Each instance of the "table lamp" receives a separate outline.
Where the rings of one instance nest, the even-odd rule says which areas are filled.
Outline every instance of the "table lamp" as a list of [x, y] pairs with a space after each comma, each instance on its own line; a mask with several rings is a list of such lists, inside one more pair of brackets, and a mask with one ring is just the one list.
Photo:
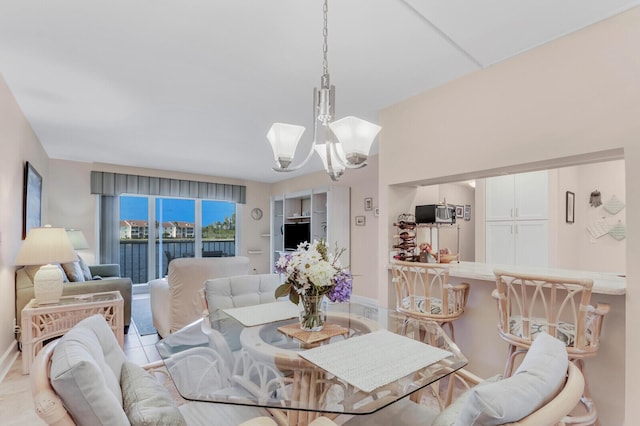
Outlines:
[[36, 301], [40, 304], [57, 303], [62, 295], [63, 287], [62, 273], [59, 266], [51, 263], [63, 263], [76, 261], [76, 254], [64, 228], [44, 227], [31, 228], [19, 251], [15, 264], [20, 265], [43, 265], [34, 276], [34, 292]]
[[77, 229], [69, 229], [66, 231], [74, 250], [81, 250], [88, 249], [89, 245], [82, 231]]

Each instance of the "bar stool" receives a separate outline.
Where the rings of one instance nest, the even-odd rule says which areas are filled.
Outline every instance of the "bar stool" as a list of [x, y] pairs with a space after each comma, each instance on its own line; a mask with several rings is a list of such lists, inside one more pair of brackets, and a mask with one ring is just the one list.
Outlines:
[[603, 320], [610, 308], [608, 304], [591, 305], [591, 297], [593, 281], [588, 279], [576, 279], [517, 273], [500, 270], [494, 270], [497, 286], [492, 295], [497, 301], [499, 318], [498, 329], [500, 337], [509, 344], [504, 376], [508, 377], [512, 374], [516, 357], [526, 353], [539, 333], [546, 332], [564, 342], [567, 348], [569, 360], [578, 366], [585, 378], [585, 389], [581, 402], [587, 412], [583, 415], [568, 417], [564, 420], [566, 424], [591, 425], [597, 421], [596, 407], [590, 395], [584, 363], [585, 359], [596, 356], [599, 346]]
[[455, 341], [453, 321], [461, 317], [465, 309], [469, 292], [469, 283], [463, 283], [452, 286], [449, 282], [449, 270], [447, 265], [400, 261], [392, 262], [393, 283], [396, 291], [396, 311], [404, 317], [402, 328], [402, 335], [406, 334], [408, 323], [412, 320], [429, 320], [437, 322], [441, 326], [448, 324], [451, 339]]

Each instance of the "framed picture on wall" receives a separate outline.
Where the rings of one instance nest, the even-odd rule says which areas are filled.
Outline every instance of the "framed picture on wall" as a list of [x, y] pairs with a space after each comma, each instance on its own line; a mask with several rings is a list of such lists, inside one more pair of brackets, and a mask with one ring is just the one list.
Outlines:
[[470, 221], [471, 219], [471, 205], [467, 204], [464, 207], [464, 218], [466, 221]]
[[365, 216], [355, 216], [355, 225], [358, 226], [365, 226], [366, 220]]
[[566, 223], [574, 223], [574, 217], [575, 199], [575, 195], [574, 193], [570, 191], [566, 191]]
[[364, 199], [364, 209], [365, 211], [369, 211], [373, 210], [373, 198], [369, 197], [365, 198]]
[[42, 178], [31, 163], [27, 162], [25, 166], [24, 181], [23, 208], [23, 239], [25, 239], [28, 232], [32, 227], [41, 227], [41, 208], [42, 186]]
[[464, 206], [462, 205], [456, 205], [456, 218], [463, 218], [464, 214]]

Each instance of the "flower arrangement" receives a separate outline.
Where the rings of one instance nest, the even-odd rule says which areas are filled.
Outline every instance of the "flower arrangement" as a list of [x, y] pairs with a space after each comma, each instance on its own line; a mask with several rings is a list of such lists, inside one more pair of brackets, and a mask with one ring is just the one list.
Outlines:
[[319, 303], [325, 294], [331, 302], [344, 302], [350, 299], [352, 288], [352, 276], [348, 269], [342, 267], [338, 258], [346, 249], [337, 250], [334, 254], [328, 253], [326, 243], [322, 240], [311, 243], [306, 242], [299, 244], [296, 251], [287, 253], [279, 258], [275, 266], [276, 272], [286, 275], [285, 282], [276, 289], [275, 294], [276, 298], [287, 296], [292, 303], [297, 304], [302, 300], [304, 311], [301, 315], [301, 325], [304, 329], [317, 330], [322, 329], [322, 320], [319, 316]]
[[275, 266], [275, 271], [286, 275], [285, 283], [277, 288], [275, 294], [277, 298], [288, 295], [292, 303], [299, 304], [299, 296], [315, 296], [326, 295], [333, 302], [344, 302], [350, 299], [352, 288], [352, 276], [348, 269], [342, 267], [338, 258], [346, 249], [342, 249], [333, 254], [328, 253], [326, 243], [321, 240], [311, 243], [305, 242], [298, 245], [297, 250], [286, 254], [278, 259]]

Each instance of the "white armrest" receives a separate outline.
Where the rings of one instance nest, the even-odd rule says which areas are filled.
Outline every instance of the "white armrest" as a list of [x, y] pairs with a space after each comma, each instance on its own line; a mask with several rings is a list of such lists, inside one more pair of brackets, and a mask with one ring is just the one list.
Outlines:
[[165, 337], [169, 335], [170, 331], [170, 321], [171, 321], [169, 313], [170, 309], [170, 294], [168, 280], [165, 278], [150, 281], [149, 284], [151, 310], [153, 320], [153, 324], [160, 336]]

